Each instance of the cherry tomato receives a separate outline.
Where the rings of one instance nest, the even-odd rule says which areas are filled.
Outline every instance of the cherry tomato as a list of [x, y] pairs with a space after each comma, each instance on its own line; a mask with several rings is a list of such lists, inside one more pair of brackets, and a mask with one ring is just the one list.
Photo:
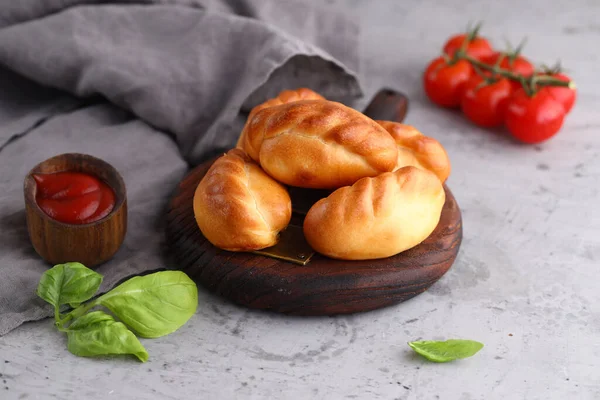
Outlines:
[[504, 118], [504, 113], [507, 102], [512, 92], [512, 86], [508, 79], [504, 78], [498, 80], [490, 84], [486, 84], [481, 76], [475, 74], [464, 86], [464, 92], [462, 97], [461, 108], [466, 117], [477, 125], [484, 127], [493, 127], [502, 125]]
[[459, 107], [462, 95], [462, 88], [465, 82], [471, 77], [473, 70], [470, 64], [465, 60], [459, 60], [455, 63], [451, 65], [446, 62], [442, 56], [433, 60], [427, 68], [424, 74], [424, 88], [427, 95], [430, 99], [434, 103], [444, 107]]
[[546, 91], [540, 90], [530, 98], [523, 89], [518, 89], [510, 98], [507, 104], [505, 115], [505, 124], [513, 136], [519, 140], [526, 143], [540, 143], [554, 136], [560, 129], [563, 123], [565, 115], [565, 111], [562, 105], [557, 101]]
[[[573, 106], [575, 102], [577, 94], [577, 90], [566, 87], [557, 87], [547, 86], [541, 90], [547, 92], [557, 101], [562, 104], [565, 110], [565, 113], [569, 113]], [[557, 74], [552, 74], [551, 76], [558, 79], [568, 82], [572, 80], [566, 75], [559, 73]]]
[[[493, 49], [487, 40], [484, 38], [476, 36], [475, 38], [468, 42], [466, 49], [466, 54], [476, 59], [480, 59], [493, 53]], [[451, 56], [462, 47], [463, 43], [468, 39], [469, 34], [459, 34], [451, 37], [446, 43], [443, 49], [445, 53]]]

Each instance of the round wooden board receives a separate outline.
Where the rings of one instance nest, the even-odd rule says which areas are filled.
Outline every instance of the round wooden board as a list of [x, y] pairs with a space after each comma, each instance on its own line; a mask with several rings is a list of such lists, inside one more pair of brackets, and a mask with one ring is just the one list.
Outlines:
[[447, 272], [456, 258], [462, 239], [462, 222], [460, 210], [451, 192], [446, 188], [446, 200], [438, 226], [428, 239], [419, 245], [398, 255], [386, 259], [359, 261], [334, 260], [317, 254], [304, 266], [252, 253], [227, 251], [216, 248], [204, 238], [195, 221], [193, 210], [193, 198], [196, 187], [214, 160], [194, 168], [179, 185], [169, 205], [166, 232], [168, 245], [178, 266], [195, 280], [214, 293], [246, 307], [298, 315], [330, 315], [363, 312], [402, 302], [423, 292]]

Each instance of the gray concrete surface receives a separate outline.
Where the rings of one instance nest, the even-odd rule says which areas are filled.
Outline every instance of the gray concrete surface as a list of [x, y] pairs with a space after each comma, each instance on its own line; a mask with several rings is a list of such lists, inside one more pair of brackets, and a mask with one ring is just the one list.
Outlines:
[[[245, 310], [201, 291], [199, 311], [184, 328], [168, 337], [143, 342], [150, 353], [150, 361], [143, 365], [131, 359], [78, 359], [66, 351], [65, 338], [54, 330], [50, 320], [27, 324], [0, 339], [0, 399], [329, 399], [473, 400], [478, 399], [600, 399], [600, 212], [598, 208], [600, 201], [600, 80], [597, 76], [600, 5], [596, 0], [561, 2], [539, 1], [413, 1], [338, 1], [330, 2], [334, 6], [349, 5], [360, 16], [364, 31], [362, 51], [369, 97], [384, 84], [405, 91], [412, 99], [407, 121], [440, 141], [447, 147], [454, 167], [449, 183], [463, 209], [465, 237], [460, 255], [451, 271], [427, 292], [401, 305], [361, 315], [330, 318], [292, 318]], [[579, 99], [557, 138], [540, 146], [517, 145], [501, 133], [477, 129], [456, 113], [436, 108], [425, 100], [420, 81], [423, 68], [437, 54], [444, 40], [471, 20], [485, 20], [484, 33], [501, 45], [504, 36], [515, 42], [528, 35], [527, 55], [537, 61], [550, 63], [560, 57], [579, 84]], [[484, 342], [485, 348], [473, 358], [446, 364], [431, 364], [412, 354], [406, 343], [413, 339], [471, 338]]]

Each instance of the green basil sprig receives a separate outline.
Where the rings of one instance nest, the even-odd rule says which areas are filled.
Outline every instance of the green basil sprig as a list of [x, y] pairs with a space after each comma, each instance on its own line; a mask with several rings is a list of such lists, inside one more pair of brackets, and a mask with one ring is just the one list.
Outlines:
[[[91, 356], [115, 354], [132, 354], [144, 363], [148, 358], [148, 353], [132, 331], [142, 337], [155, 338], [169, 334], [183, 326], [196, 311], [198, 302], [197, 285], [182, 271], [163, 271], [130, 279], [108, 292], [82, 305], [96, 293], [102, 281], [102, 276], [79, 263], [58, 264], [44, 273], [38, 286], [37, 295], [55, 307], [55, 323], [58, 329], [67, 333], [69, 351], [78, 356]], [[121, 321], [118, 322], [110, 315], [102, 311], [91, 311], [98, 306], [104, 306]], [[68, 304], [73, 309], [62, 315], [60, 307]]]
[[481, 343], [473, 340], [452, 339], [444, 341], [419, 341], [409, 342], [408, 345], [416, 352], [430, 361], [441, 363], [469, 357], [473, 356], [485, 346]]

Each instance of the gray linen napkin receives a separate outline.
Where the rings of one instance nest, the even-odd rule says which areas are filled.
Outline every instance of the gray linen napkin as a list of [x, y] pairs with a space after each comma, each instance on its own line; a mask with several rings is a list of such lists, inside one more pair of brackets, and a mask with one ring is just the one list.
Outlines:
[[41, 274], [49, 267], [37, 255], [29, 242], [25, 222], [22, 186], [25, 175], [38, 162], [63, 152], [83, 152], [102, 158], [115, 166], [125, 178], [129, 203], [129, 226], [125, 242], [115, 258], [97, 269], [105, 278], [101, 290], [105, 291], [125, 277], [145, 271], [176, 266], [166, 265], [163, 225], [164, 211], [170, 194], [190, 166], [233, 146], [249, 109], [286, 88], [309, 87], [332, 99], [350, 103], [362, 94], [355, 74], [358, 67], [358, 26], [345, 15], [293, 1], [129, 1], [115, 2], [80, 0], [25, 0], [4, 3], [0, 12], [0, 336], [25, 322], [51, 316], [51, 309], [34, 295]]

